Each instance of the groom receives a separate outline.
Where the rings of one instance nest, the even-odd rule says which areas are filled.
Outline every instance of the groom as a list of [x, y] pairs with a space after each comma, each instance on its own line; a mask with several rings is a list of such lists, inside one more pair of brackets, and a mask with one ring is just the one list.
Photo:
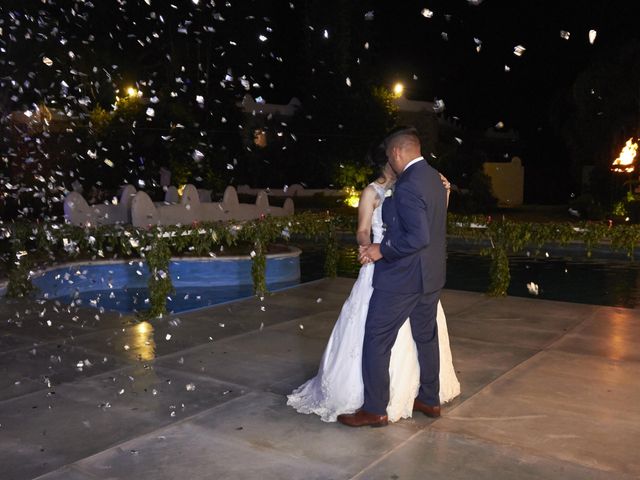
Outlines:
[[373, 280], [374, 289], [370, 301], [364, 336], [363, 359], [364, 404], [357, 413], [338, 416], [338, 421], [348, 426], [385, 426], [388, 422], [386, 410], [389, 400], [389, 366], [391, 349], [401, 326], [409, 317], [413, 336], [417, 349], [420, 368], [420, 388], [413, 408], [431, 417], [440, 417], [439, 392], [439, 352], [436, 317], [440, 292], [445, 283], [446, 226], [447, 194], [438, 172], [430, 166], [421, 155], [420, 141], [414, 128], [403, 128], [393, 133], [384, 140], [389, 163], [398, 176], [393, 195], [384, 201], [382, 214], [386, 230], [381, 243], [361, 248], [360, 263], [376, 262]]

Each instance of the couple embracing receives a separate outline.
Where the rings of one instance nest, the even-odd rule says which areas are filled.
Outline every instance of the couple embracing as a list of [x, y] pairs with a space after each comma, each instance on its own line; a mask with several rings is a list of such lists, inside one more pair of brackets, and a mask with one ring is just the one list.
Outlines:
[[290, 394], [287, 403], [302, 413], [315, 413], [328, 422], [337, 421], [350, 426], [385, 426], [388, 422], [410, 417], [413, 411], [419, 411], [430, 417], [440, 417], [440, 404], [451, 400], [461, 392], [453, 366], [445, 316], [438, 297], [445, 282], [446, 258], [446, 218], [449, 182], [422, 158], [417, 130], [403, 127], [386, 137], [384, 144], [386, 159], [380, 177], [363, 191], [358, 212], [358, 227], [359, 259], [362, 264], [359, 275], [335, 325], [322, 358], [318, 374]]

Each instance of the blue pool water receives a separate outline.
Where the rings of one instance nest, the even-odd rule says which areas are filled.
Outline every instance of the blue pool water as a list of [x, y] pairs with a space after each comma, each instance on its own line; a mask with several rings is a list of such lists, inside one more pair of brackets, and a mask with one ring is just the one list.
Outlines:
[[[176, 287], [174, 292], [169, 298], [167, 304], [168, 311], [176, 313], [193, 310], [253, 296], [253, 285], [245, 285]], [[114, 290], [96, 290], [76, 293], [56, 298], [64, 303], [100, 308], [126, 313], [143, 311], [149, 308], [148, 291], [146, 287], [136, 287]], [[299, 281], [268, 284], [269, 291], [274, 291], [296, 285]]]
[[[147, 285], [149, 274], [146, 264], [140, 261], [114, 261], [67, 265], [50, 269], [34, 278], [33, 282], [43, 298], [55, 299], [65, 303], [126, 312], [142, 311], [149, 308]], [[168, 297], [167, 307], [169, 311], [176, 312], [192, 310], [251, 296], [253, 292], [250, 257], [207, 258], [192, 258], [174, 259], [170, 262], [169, 271], [175, 291]], [[268, 289], [274, 291], [300, 283], [300, 250], [294, 248], [287, 252], [267, 255], [266, 281]]]
[[[640, 263], [624, 260], [587, 260], [582, 254], [570, 258], [554, 256], [547, 258], [532, 258], [525, 256], [510, 257], [511, 281], [508, 294], [514, 296], [631, 308], [640, 304]], [[66, 281], [63, 273], [54, 271], [45, 278], [34, 282], [43, 292], [49, 292], [49, 298], [57, 298], [63, 302], [124, 312], [142, 311], [148, 308], [148, 295], [145, 276], [140, 274], [140, 266], [135, 262], [132, 264], [106, 265], [98, 268], [68, 267]], [[240, 267], [223, 263], [224, 274], [215, 274], [194, 263], [179, 261], [170, 268], [178, 278], [174, 278], [175, 292], [168, 300], [168, 310], [179, 313], [252, 296], [249, 261]], [[293, 265], [290, 259], [279, 263], [267, 262], [267, 282], [270, 292], [323, 277], [324, 252], [315, 245], [305, 245], [298, 264]], [[489, 259], [467, 251], [448, 251], [446, 288], [480, 292], [485, 292], [489, 283]], [[340, 276], [356, 278], [360, 267], [357, 261], [357, 249], [352, 245], [342, 245], [337, 271]], [[531, 295], [526, 285], [532, 282], [538, 286], [538, 295]]]

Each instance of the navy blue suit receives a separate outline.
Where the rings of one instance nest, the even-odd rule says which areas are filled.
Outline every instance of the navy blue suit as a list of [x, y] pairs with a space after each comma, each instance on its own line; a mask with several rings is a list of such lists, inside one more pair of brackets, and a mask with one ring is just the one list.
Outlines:
[[401, 325], [409, 318], [418, 353], [420, 368], [420, 389], [417, 398], [429, 405], [439, 405], [439, 355], [436, 316], [440, 292], [445, 283], [446, 269], [446, 225], [447, 195], [438, 172], [423, 159], [408, 167], [398, 178], [393, 195], [385, 200], [382, 213], [386, 231], [379, 247], [384, 258], [376, 262], [373, 279], [374, 290], [370, 302], [366, 324], [363, 351], [364, 411], [384, 416], [389, 399], [389, 363], [391, 350]]

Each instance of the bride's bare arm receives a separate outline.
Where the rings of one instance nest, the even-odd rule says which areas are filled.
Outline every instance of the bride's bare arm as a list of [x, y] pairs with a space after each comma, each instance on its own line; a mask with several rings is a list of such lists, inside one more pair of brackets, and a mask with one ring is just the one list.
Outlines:
[[440, 176], [442, 183], [446, 190], [447, 200], [447, 208], [448, 206], [450, 193], [451, 185], [447, 178], [442, 174], [443, 173], [438, 172]]
[[375, 189], [371, 186], [367, 186], [363, 191], [360, 197], [358, 209], [358, 226], [356, 234], [357, 243], [361, 246], [371, 244], [371, 233], [373, 212], [379, 200]]

